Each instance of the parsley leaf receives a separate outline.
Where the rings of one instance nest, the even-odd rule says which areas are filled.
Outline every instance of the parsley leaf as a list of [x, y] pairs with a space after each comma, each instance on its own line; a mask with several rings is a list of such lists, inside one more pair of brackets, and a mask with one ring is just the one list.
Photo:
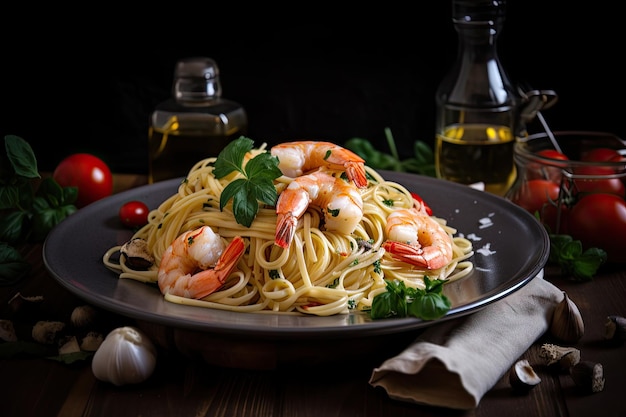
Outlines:
[[229, 143], [220, 153], [215, 163], [213, 172], [216, 178], [221, 179], [236, 171], [242, 174], [244, 178], [238, 178], [230, 182], [224, 189], [220, 197], [220, 211], [224, 208], [232, 198], [234, 216], [238, 224], [250, 227], [258, 212], [260, 202], [272, 206], [276, 204], [278, 195], [273, 181], [283, 174], [278, 167], [278, 159], [266, 151], [258, 154], [244, 165], [244, 159], [246, 155], [253, 147], [253, 141], [246, 137], [242, 136]]

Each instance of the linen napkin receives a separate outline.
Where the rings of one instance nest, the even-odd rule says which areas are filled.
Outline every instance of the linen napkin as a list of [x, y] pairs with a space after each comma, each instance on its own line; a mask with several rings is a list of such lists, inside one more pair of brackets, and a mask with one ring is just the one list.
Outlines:
[[407, 402], [465, 410], [477, 407], [483, 395], [492, 388], [530, 346], [548, 330], [556, 305], [565, 298], [562, 291], [544, 279], [542, 270], [536, 277], [514, 293], [470, 315], [443, 322], [428, 328], [408, 347], [398, 355], [383, 362], [381, 366], [373, 370], [369, 383], [373, 386], [383, 386], [390, 398]]

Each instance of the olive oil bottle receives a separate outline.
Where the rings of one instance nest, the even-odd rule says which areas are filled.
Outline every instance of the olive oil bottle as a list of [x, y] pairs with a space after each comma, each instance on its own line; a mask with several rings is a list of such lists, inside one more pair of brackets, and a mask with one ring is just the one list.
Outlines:
[[171, 98], [157, 105], [151, 117], [148, 135], [149, 143], [149, 182], [153, 183], [167, 179], [187, 176], [194, 164], [205, 158], [216, 156], [232, 140], [247, 133], [248, 120], [245, 110], [239, 103], [223, 98], [218, 66], [213, 59], [202, 57], [193, 57], [178, 61], [174, 73], [174, 79]]
[[506, 0], [452, 0], [453, 25], [458, 35], [458, 45], [457, 58], [452, 68], [439, 85], [436, 95], [436, 120], [435, 161], [437, 177], [464, 184], [483, 183], [486, 191], [503, 196], [516, 179], [516, 170], [513, 158], [514, 142], [524, 129], [520, 124], [521, 97], [511, 82], [499, 59], [496, 40], [504, 24]]

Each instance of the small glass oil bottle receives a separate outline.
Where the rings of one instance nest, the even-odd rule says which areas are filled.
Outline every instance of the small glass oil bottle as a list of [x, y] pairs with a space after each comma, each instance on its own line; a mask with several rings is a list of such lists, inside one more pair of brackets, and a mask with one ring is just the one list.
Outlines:
[[206, 57], [193, 57], [180, 60], [175, 67], [171, 98], [157, 105], [151, 116], [149, 132], [149, 182], [154, 183], [162, 180], [186, 176], [195, 163], [205, 158], [215, 156], [232, 140], [247, 133], [248, 120], [245, 110], [240, 104], [223, 98], [218, 66], [214, 60]]
[[452, 0], [453, 23], [458, 35], [458, 50], [456, 62], [439, 86], [436, 95], [436, 126], [435, 159], [437, 177], [464, 184], [483, 183], [486, 191], [503, 196], [515, 180], [516, 172], [513, 155], [514, 143], [519, 132], [521, 99], [500, 62], [496, 42], [505, 20], [505, 0]]

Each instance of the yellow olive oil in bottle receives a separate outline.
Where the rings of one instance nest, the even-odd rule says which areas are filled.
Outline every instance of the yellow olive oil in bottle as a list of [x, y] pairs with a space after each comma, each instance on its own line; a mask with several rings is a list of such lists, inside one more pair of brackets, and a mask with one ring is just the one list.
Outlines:
[[437, 115], [436, 120], [435, 160], [437, 177], [463, 184], [483, 183], [486, 191], [503, 196], [515, 181], [516, 171], [513, 156], [514, 143], [520, 129], [519, 118], [521, 99], [499, 61], [496, 40], [505, 20], [505, 0], [452, 0], [453, 22], [459, 42], [456, 62], [440, 84], [436, 96]]
[[173, 96], [157, 106], [151, 116], [149, 132], [149, 182], [152, 183], [172, 178], [185, 177], [196, 163], [208, 157], [216, 157], [223, 148], [232, 140], [246, 134], [248, 123], [246, 112], [240, 104], [223, 98], [218, 67], [213, 59], [201, 57], [194, 57], [181, 60], [177, 63], [174, 73]]

